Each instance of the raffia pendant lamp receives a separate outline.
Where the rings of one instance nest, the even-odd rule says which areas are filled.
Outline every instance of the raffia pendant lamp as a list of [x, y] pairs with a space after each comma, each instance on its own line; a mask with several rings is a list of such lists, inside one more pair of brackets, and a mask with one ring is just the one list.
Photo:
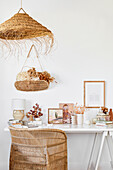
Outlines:
[[[15, 44], [17, 48], [23, 41], [22, 41], [23, 39], [26, 44], [27, 39], [28, 40], [32, 40], [30, 41], [35, 44], [35, 46], [41, 47], [41, 50], [43, 46], [44, 46], [43, 50], [45, 54], [48, 53], [53, 46], [54, 41], [54, 37], [52, 32], [44, 26], [39, 23], [27, 14], [22, 7], [22, 5], [19, 11], [12, 17], [6, 21], [4, 23], [0, 24], [0, 43], [1, 41], [2, 45], [6, 45], [7, 48], [8, 46], [11, 52], [11, 45], [13, 45], [13, 49]], [[21, 10], [23, 10], [23, 13], [20, 13]], [[22, 2], [20, 3], [22, 4]]]

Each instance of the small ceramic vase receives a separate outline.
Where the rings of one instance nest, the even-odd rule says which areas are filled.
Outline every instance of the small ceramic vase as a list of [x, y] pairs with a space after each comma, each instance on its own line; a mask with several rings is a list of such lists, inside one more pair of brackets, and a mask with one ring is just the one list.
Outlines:
[[41, 118], [35, 118], [36, 123], [35, 121], [35, 123], [38, 125], [42, 125], [42, 121]]
[[39, 118], [35, 118], [36, 121], [41, 121], [41, 120], [40, 116]]
[[13, 112], [13, 116], [15, 120], [23, 120], [24, 116], [24, 110], [14, 110]]
[[73, 115], [71, 117], [71, 124], [74, 125], [76, 124], [76, 117], [77, 116]]
[[83, 123], [83, 114], [77, 114], [77, 125], [82, 125]]

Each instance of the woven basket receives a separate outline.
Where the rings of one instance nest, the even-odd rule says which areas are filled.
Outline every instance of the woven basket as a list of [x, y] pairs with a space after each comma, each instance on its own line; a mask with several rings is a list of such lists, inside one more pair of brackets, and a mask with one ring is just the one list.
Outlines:
[[[27, 80], [23, 81], [16, 81], [14, 85], [15, 85], [16, 89], [22, 91], [39, 91], [48, 89], [49, 85], [49, 83], [47, 81], [43, 80], [38, 80], [34, 81], [36, 80], [32, 80], [28, 81], [30, 80]], [[42, 70], [42, 67], [40, 61], [38, 57], [38, 54], [35, 46], [33, 44], [30, 49], [28, 54], [27, 59], [26, 59], [21, 71], [22, 73], [25, 64], [30, 55], [31, 51], [33, 48], [33, 46], [37, 55], [37, 58], [41, 67]]]
[[38, 80], [40, 81], [16, 81], [15, 84], [16, 89], [22, 91], [39, 91], [48, 89], [49, 85], [48, 82], [47, 82], [43, 80]]

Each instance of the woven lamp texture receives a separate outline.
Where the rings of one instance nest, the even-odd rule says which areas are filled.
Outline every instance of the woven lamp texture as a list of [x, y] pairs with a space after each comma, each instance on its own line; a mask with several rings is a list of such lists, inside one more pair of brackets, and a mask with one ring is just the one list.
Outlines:
[[[52, 47], [54, 43], [54, 36], [52, 32], [44, 26], [43, 25], [39, 23], [31, 17], [30, 17], [22, 8], [20, 9], [18, 13], [17, 13], [12, 17], [6, 21], [4, 23], [0, 24], [0, 42], [1, 42], [5, 45], [11, 49], [11, 43], [18, 45], [20, 45], [21, 41], [18, 40], [32, 40], [33, 43], [36, 42], [38, 47], [40, 45], [42, 49], [43, 44], [44, 46], [45, 44], [45, 53], [48, 53]], [[21, 9], [25, 12], [24, 13], [20, 13], [20, 12]], [[13, 43], [12, 41], [13, 39]]]
[[31, 17], [26, 13], [18, 13], [16, 14], [11, 18], [0, 25], [0, 38], [3, 39], [10, 40], [14, 40], [27, 39], [39, 37], [44, 36], [49, 36], [51, 39], [53, 36], [52, 32], [45, 27], [43, 26]]

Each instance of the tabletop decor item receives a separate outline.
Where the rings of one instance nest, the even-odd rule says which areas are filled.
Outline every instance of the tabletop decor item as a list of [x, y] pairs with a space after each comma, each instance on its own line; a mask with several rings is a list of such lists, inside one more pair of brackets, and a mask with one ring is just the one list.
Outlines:
[[12, 104], [13, 116], [15, 120], [22, 120], [24, 117], [25, 103], [25, 99], [12, 99]]
[[[29, 118], [29, 121], [33, 121], [33, 120], [41, 117], [42, 115], [43, 117], [42, 109], [38, 106], [40, 105], [36, 103], [33, 107], [33, 109], [26, 113], [26, 117]], [[40, 118], [40, 120], [41, 120], [41, 119]]]
[[83, 115], [81, 114], [77, 114], [77, 125], [82, 125], [83, 123]]
[[8, 124], [9, 126], [22, 125], [22, 121], [21, 120], [9, 119]]
[[74, 125], [76, 124], [76, 115], [72, 114], [74, 115], [71, 115], [71, 124]]
[[83, 116], [86, 109], [84, 106], [80, 105], [77, 104], [79, 103], [76, 103], [74, 109], [75, 114], [76, 112], [77, 118], [77, 123], [78, 125], [82, 125], [83, 123]]
[[87, 108], [83, 106], [78, 104], [77, 102], [74, 107], [74, 112], [77, 114], [84, 114], [84, 112], [86, 109]]
[[102, 112], [105, 114], [109, 113], [108, 112], [108, 108], [106, 107], [101, 107]]
[[48, 123], [51, 124], [63, 124], [63, 109], [57, 108], [49, 108], [48, 111]]
[[100, 107], [99, 112], [98, 112], [96, 117], [97, 121], [110, 121], [110, 116], [108, 112], [108, 108], [104, 107]]
[[90, 119], [90, 113], [91, 115], [90, 111], [91, 112], [89, 109], [85, 109], [83, 116], [84, 124], [90, 124], [91, 120]]
[[113, 112], [111, 107], [109, 112], [110, 120], [111, 121], [113, 121]]
[[108, 108], [106, 107], [100, 107], [98, 112], [97, 115], [101, 115], [99, 116], [104, 115], [108, 114]]
[[63, 123], [66, 124], [66, 123], [70, 124], [71, 122], [71, 115], [73, 114], [74, 104], [72, 103], [59, 103], [59, 108], [62, 108], [63, 110]]
[[[50, 77], [52, 76], [46, 71], [43, 71], [43, 69], [40, 61], [38, 55], [37, 50], [34, 44], [31, 47], [26, 60], [25, 61], [25, 62], [22, 68], [20, 73], [17, 74], [19, 75], [17, 75], [15, 84], [14, 84], [17, 90], [24, 91], [39, 91], [48, 89], [50, 83], [54, 81], [54, 77]], [[25, 64], [27, 60], [30, 56], [31, 51], [33, 48], [34, 47], [37, 57], [40, 67], [42, 71], [43, 72], [38, 72], [37, 73], [36, 68], [31, 68], [28, 70], [27, 71], [23, 71], [23, 70], [25, 66]]]
[[105, 107], [105, 81], [84, 81], [84, 106], [88, 108], [96, 108]]
[[17, 50], [22, 49], [21, 50], [23, 49], [23, 45], [25, 45], [25, 48], [28, 44], [28, 42], [31, 43], [31, 42], [35, 44], [39, 50], [45, 54], [46, 54], [50, 51], [53, 46], [54, 42], [54, 36], [52, 32], [44, 26], [38, 22], [28, 15], [22, 7], [22, 1], [21, 3], [21, 7], [17, 13], [12, 17], [0, 25], [0, 37], [1, 49], [3, 52], [3, 46], [5, 46], [8, 50], [9, 48], [9, 53], [15, 52]]
[[105, 114], [101, 115], [97, 115], [96, 117], [98, 122], [99, 121], [110, 121], [110, 115], [108, 114]]

